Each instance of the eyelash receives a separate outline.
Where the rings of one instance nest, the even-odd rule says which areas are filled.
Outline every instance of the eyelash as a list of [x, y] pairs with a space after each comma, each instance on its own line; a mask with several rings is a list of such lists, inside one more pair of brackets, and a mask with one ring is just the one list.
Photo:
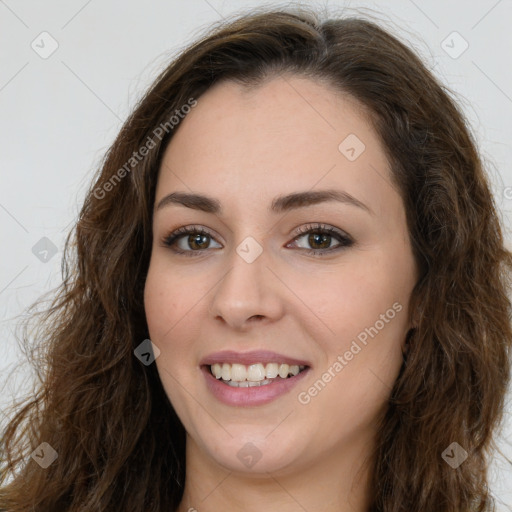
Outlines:
[[[321, 256], [333, 252], [347, 248], [353, 245], [354, 241], [338, 229], [322, 224], [308, 224], [298, 229], [298, 234], [292, 239], [294, 241], [307, 234], [316, 233], [328, 235], [336, 238], [340, 243], [340, 245], [326, 249], [299, 249], [310, 255]], [[214, 238], [209, 231], [200, 226], [188, 226], [177, 229], [163, 238], [162, 243], [165, 247], [172, 248], [173, 252], [189, 257], [200, 255], [207, 249], [201, 250], [182, 250], [171, 247], [183, 236], [192, 234], [203, 235]]]

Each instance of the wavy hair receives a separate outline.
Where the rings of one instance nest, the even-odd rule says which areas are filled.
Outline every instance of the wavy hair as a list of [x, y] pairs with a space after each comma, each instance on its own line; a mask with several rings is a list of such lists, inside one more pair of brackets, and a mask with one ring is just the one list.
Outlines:
[[[152, 242], [152, 214], [158, 170], [165, 149], [175, 130], [157, 131], [184, 107], [220, 80], [232, 80], [251, 88], [285, 72], [332, 86], [357, 100], [367, 114], [385, 149], [392, 171], [392, 179], [403, 199], [414, 256], [422, 272], [410, 298], [410, 315], [416, 315], [416, 329], [409, 333], [409, 352], [391, 393], [386, 414], [379, 429], [372, 472], [372, 512], [458, 512], [494, 510], [487, 483], [488, 460], [503, 413], [505, 395], [510, 376], [512, 342], [510, 288], [512, 254], [505, 248], [501, 223], [474, 138], [456, 101], [414, 52], [378, 24], [358, 16], [322, 19], [313, 10], [267, 9], [240, 16], [215, 26], [171, 61], [139, 101], [106, 154], [89, 189], [76, 224], [66, 239], [62, 267], [63, 280], [48, 309], [33, 314], [38, 327], [23, 339], [37, 338], [37, 358], [31, 353], [40, 377], [33, 394], [18, 403], [1, 436], [0, 509], [12, 512], [44, 511], [151, 512], [176, 509], [183, 494], [185, 474], [185, 431], [163, 389], [155, 365], [144, 366], [134, 355], [134, 350], [149, 335], [142, 301]], [[454, 470], [440, 455], [455, 441], [469, 454], [467, 460]], [[45, 470], [29, 457], [43, 443], [48, 443], [59, 455]], [[133, 157], [150, 144], [152, 148], [134, 162]]]

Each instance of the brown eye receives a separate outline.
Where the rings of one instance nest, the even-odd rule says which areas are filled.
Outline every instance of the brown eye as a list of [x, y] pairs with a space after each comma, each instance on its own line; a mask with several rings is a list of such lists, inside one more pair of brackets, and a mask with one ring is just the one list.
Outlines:
[[[352, 239], [337, 229], [332, 227], [321, 225], [308, 225], [298, 231], [302, 234], [294, 238], [295, 245], [300, 239], [305, 239], [305, 244], [310, 247], [299, 247], [309, 254], [322, 255], [349, 247], [354, 243]], [[331, 244], [334, 239], [338, 241], [337, 245], [332, 246]]]
[[206, 249], [210, 238], [209, 235], [200, 234], [197, 234], [193, 235], [189, 235], [187, 241], [189, 247], [193, 249], [198, 250]]
[[313, 248], [320, 249], [325, 249], [329, 248], [331, 240], [332, 240], [332, 236], [328, 234], [321, 234], [315, 233], [317, 234], [308, 234], [308, 242]]
[[[323, 255], [350, 247], [354, 242], [350, 237], [337, 228], [321, 225], [308, 225], [298, 230], [301, 234], [295, 237], [292, 242], [293, 246], [297, 247], [307, 254], [318, 255]], [[162, 240], [162, 244], [176, 253], [181, 255], [192, 256], [204, 254], [204, 251], [212, 248], [210, 243], [215, 242], [219, 245], [214, 249], [223, 248], [216, 241], [209, 231], [200, 226], [188, 226], [177, 229]], [[304, 239], [309, 247], [301, 247], [296, 241]], [[333, 245], [333, 238], [338, 244]]]
[[210, 233], [201, 227], [183, 227], [173, 232], [162, 240], [163, 245], [170, 248], [174, 251], [179, 254], [193, 255], [209, 248], [209, 244], [214, 240]]

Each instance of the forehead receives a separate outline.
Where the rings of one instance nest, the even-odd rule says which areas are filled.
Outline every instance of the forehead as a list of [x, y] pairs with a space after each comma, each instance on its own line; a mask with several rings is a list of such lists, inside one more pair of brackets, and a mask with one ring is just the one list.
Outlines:
[[[267, 81], [256, 87], [248, 88], [231, 81], [219, 82], [199, 98], [197, 106], [182, 120], [165, 152], [159, 175], [156, 200], [176, 189], [207, 193], [227, 202], [234, 201], [233, 190], [250, 198], [257, 196], [262, 198], [297, 190], [340, 187], [363, 201], [373, 205], [377, 213], [384, 213], [386, 205], [395, 209], [400, 199], [391, 184], [389, 166], [381, 143], [364, 110], [357, 101], [323, 84], [304, 78], [293, 76], [282, 76]], [[241, 207], [233, 202], [234, 209]]]

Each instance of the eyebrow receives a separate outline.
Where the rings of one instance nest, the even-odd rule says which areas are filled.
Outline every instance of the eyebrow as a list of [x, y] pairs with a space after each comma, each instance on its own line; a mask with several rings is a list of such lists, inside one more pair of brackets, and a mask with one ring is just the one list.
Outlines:
[[[369, 207], [345, 191], [333, 189], [326, 190], [297, 192], [282, 196], [277, 197], [271, 202], [270, 211], [276, 214], [321, 203], [334, 201], [360, 208], [373, 215], [375, 214]], [[222, 215], [222, 208], [220, 203], [217, 199], [196, 193], [174, 192], [162, 198], [158, 203], [155, 209], [157, 211], [167, 206], [174, 204], [218, 215]]]

